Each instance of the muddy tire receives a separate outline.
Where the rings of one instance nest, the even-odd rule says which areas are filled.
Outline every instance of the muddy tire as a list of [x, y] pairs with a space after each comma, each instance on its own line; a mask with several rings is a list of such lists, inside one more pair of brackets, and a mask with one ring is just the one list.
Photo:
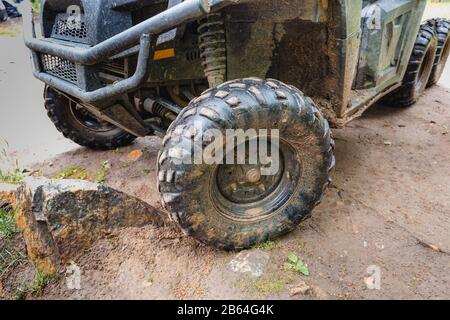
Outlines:
[[[254, 245], [280, 236], [294, 229], [299, 223], [310, 215], [314, 207], [319, 204], [330, 181], [330, 173], [335, 163], [333, 152], [334, 144], [328, 123], [313, 102], [297, 89], [275, 80], [263, 80], [251, 78], [229, 82], [207, 91], [188, 106], [171, 126], [163, 142], [163, 148], [158, 157], [158, 188], [162, 196], [162, 202], [171, 214], [171, 218], [178, 223], [184, 232], [203, 243], [227, 250], [248, 248]], [[194, 156], [194, 144], [205, 146], [212, 140], [203, 139], [203, 133], [210, 129], [217, 130], [224, 134], [227, 129], [258, 130], [279, 130], [279, 147], [280, 159], [278, 170], [271, 175], [261, 176], [261, 162], [256, 165], [186, 164], [180, 163], [180, 159], [190, 159]], [[246, 160], [250, 153], [246, 152]]]
[[445, 19], [432, 19], [427, 21], [427, 25], [434, 29], [437, 35], [438, 41], [437, 50], [434, 64], [427, 87], [430, 87], [434, 85], [438, 82], [442, 75], [449, 57], [450, 55], [450, 21]]
[[45, 106], [48, 115], [55, 126], [65, 137], [82, 146], [95, 150], [110, 150], [129, 145], [136, 139], [136, 137], [113, 125], [108, 123], [101, 122], [94, 116], [83, 108], [80, 108], [78, 104], [50, 87], [46, 87], [44, 92]]
[[387, 96], [383, 101], [386, 104], [396, 107], [407, 107], [411, 106], [417, 102], [424, 92], [427, 86], [434, 64], [438, 42], [435, 30], [426, 24], [423, 24], [420, 29], [414, 47], [401, 87], [400, 87]]

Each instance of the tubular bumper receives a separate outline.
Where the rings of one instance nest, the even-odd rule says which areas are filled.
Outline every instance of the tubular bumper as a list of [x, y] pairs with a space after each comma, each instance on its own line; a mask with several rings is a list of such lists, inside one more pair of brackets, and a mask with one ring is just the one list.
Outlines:
[[[210, 12], [211, 8], [207, 0], [187, 0], [149, 19], [90, 48], [76, 47], [67, 46], [44, 39], [37, 39], [31, 6], [26, 10], [24, 18], [24, 36], [25, 44], [32, 52], [34, 76], [45, 83], [70, 95], [86, 103], [93, 103], [121, 95], [136, 90], [147, 78], [149, 61], [151, 56], [150, 50], [151, 46], [150, 35], [156, 35], [174, 28], [186, 22], [201, 18]], [[137, 67], [134, 75], [129, 78], [93, 91], [85, 91], [76, 85], [42, 71], [39, 54], [49, 54], [71, 62], [86, 65], [93, 65], [105, 60], [136, 45], [140, 44]], [[226, 0], [214, 0], [213, 4], [229, 1]]]

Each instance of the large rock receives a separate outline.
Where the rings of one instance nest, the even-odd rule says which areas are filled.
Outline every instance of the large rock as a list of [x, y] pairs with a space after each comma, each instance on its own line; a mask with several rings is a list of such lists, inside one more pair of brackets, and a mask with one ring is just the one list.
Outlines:
[[74, 180], [51, 180], [43, 178], [27, 178], [20, 187], [16, 211], [16, 223], [23, 233], [27, 246], [28, 255], [30, 259], [40, 271], [50, 274], [56, 273], [61, 263], [65, 263], [90, 246], [98, 239], [120, 228], [127, 227], [139, 227], [149, 224], [160, 226], [164, 224], [163, 216], [154, 208], [142, 201], [118, 191], [104, 186], [84, 181]]

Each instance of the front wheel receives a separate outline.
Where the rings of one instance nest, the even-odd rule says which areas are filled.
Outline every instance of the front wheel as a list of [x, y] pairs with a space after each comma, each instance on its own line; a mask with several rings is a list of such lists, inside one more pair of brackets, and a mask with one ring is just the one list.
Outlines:
[[274, 80], [265, 81], [253, 78], [229, 82], [207, 91], [187, 107], [173, 124], [163, 142], [164, 146], [158, 158], [159, 186], [163, 203], [170, 212], [172, 217], [186, 233], [204, 243], [223, 249], [244, 249], [280, 236], [292, 230], [303, 220], [308, 217], [315, 206], [319, 203], [330, 180], [330, 172], [335, 163], [333, 154], [334, 142], [331, 137], [329, 125], [312, 101], [295, 88]]
[[51, 87], [47, 86], [44, 91], [45, 105], [48, 116], [55, 126], [65, 137], [82, 146], [95, 150], [110, 150], [129, 145], [136, 139], [136, 137], [117, 127], [96, 117], [85, 108], [67, 96], [62, 94]]

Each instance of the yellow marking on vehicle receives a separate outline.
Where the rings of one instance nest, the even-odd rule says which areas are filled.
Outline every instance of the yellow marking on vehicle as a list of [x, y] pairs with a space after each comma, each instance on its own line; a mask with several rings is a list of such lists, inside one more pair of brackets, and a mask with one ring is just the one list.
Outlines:
[[154, 61], [170, 58], [174, 57], [175, 55], [175, 50], [172, 48], [170, 49], [159, 50], [155, 51], [154, 57]]

